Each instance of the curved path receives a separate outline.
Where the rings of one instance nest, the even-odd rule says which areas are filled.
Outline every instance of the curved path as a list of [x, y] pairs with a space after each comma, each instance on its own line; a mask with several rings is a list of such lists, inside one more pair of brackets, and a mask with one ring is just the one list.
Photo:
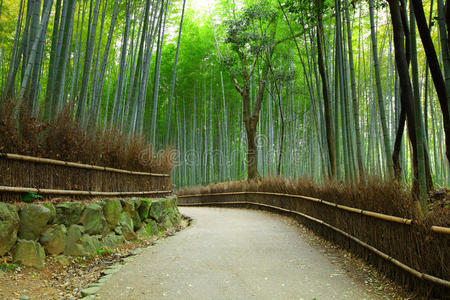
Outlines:
[[288, 218], [264, 212], [250, 210], [218, 208], [185, 207], [180, 209], [182, 213], [195, 219], [194, 225], [165, 240], [153, 247], [148, 248], [106, 282], [97, 295], [101, 299], [314, 299], [377, 299], [366, 294], [363, 286], [353, 282], [344, 271], [331, 262], [322, 252], [311, 246], [302, 239], [298, 228]]

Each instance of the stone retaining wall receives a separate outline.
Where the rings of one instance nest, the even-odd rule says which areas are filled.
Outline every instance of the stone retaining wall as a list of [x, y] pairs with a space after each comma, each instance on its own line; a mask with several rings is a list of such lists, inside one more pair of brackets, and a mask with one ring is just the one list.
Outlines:
[[178, 225], [181, 219], [177, 206], [177, 196], [172, 196], [161, 199], [144, 199], [140, 198], [124, 199], [111, 199], [88, 203], [78, 202], [67, 202], [54, 205], [50, 203], [40, 204], [28, 204], [20, 208], [9, 203], [0, 203], [0, 257], [12, 252], [14, 263], [42, 269], [46, 255], [59, 255], [82, 256], [95, 255], [100, 248], [114, 248], [129, 241], [135, 240], [139, 236], [157, 235], [160, 231]]

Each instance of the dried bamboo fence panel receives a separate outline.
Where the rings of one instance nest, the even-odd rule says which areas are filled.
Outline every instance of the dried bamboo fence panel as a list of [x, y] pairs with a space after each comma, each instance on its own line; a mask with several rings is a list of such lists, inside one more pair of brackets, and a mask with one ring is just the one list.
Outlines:
[[[170, 177], [168, 174], [163, 174], [138, 172], [88, 165], [34, 157], [12, 154], [0, 154], [0, 186], [45, 190], [76, 191], [86, 191], [86, 193], [134, 193], [145, 191], [168, 191], [172, 189]], [[0, 201], [5, 202], [16, 202], [21, 200], [20, 195], [13, 191], [3, 190], [0, 195]], [[73, 193], [72, 196], [84, 196], [85, 194]], [[70, 195], [67, 192], [59, 195]]]

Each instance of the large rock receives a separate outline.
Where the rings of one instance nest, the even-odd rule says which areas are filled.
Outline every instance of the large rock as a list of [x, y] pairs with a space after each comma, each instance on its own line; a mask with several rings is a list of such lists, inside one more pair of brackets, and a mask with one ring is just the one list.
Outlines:
[[67, 203], [62, 203], [57, 205], [56, 208], [56, 216], [55, 223], [58, 224], [63, 224], [68, 227], [73, 224], [78, 224], [79, 222], [80, 217], [84, 207], [84, 204], [80, 202], [65, 202]]
[[116, 235], [116, 234], [112, 232], [105, 237], [103, 237], [102, 241], [103, 245], [109, 248], [114, 248], [120, 245], [122, 245], [126, 242], [124, 237], [120, 235]]
[[32, 267], [39, 269], [43, 267], [45, 259], [45, 252], [43, 247], [38, 243], [34, 241], [25, 240], [19, 239], [18, 243], [17, 243], [13, 253], [13, 262], [21, 264], [25, 266]]
[[174, 226], [174, 225], [171, 220], [171, 218], [167, 215], [165, 216], [164, 216], [159, 224], [159, 226], [165, 229], [166, 230]]
[[147, 224], [146, 224], [145, 228], [148, 234], [152, 235], [156, 235], [155, 236], [159, 234], [159, 229], [158, 224], [153, 220], [150, 219], [146, 220]]
[[84, 227], [79, 225], [71, 225], [68, 230], [67, 232], [66, 245], [64, 253], [65, 255], [78, 256], [83, 256], [84, 254], [84, 250], [81, 242], [81, 238], [84, 232]]
[[133, 216], [132, 217], [133, 223], [133, 227], [134, 231], [136, 231], [141, 228], [142, 228], [142, 222], [138, 212], [136, 211], [135, 211]]
[[120, 200], [122, 205], [123, 211], [129, 213], [130, 216], [133, 216], [136, 209], [135, 206], [135, 201], [134, 201], [130, 199], [122, 199]]
[[170, 218], [169, 219], [173, 226], [179, 225], [181, 221], [181, 214], [176, 210], [174, 211], [172, 211], [167, 214], [166, 218]]
[[61, 224], [57, 225], [53, 225], [45, 231], [43, 233], [40, 238], [40, 242], [44, 247], [47, 254], [51, 255], [55, 255], [63, 253], [66, 247], [66, 237], [67, 231], [65, 226]]
[[131, 201], [135, 203], [134, 204], [136, 210], [140, 207], [142, 203], [142, 199], [140, 198], [135, 197], [131, 198]]
[[55, 222], [56, 215], [56, 211], [55, 206], [51, 203], [44, 203], [43, 206], [49, 209], [51, 213], [51, 216], [48, 222], [49, 224], [53, 224], [54, 220]]
[[102, 203], [103, 209], [103, 213], [108, 224], [110, 229], [114, 229], [118, 225], [122, 211], [122, 207], [121, 203], [119, 199], [114, 199], [112, 200], [104, 200]]
[[162, 221], [162, 217], [164, 216], [164, 212], [166, 207], [166, 203], [165, 199], [159, 199], [152, 202], [149, 214], [149, 218], [150, 217], [158, 222]]
[[177, 205], [178, 199], [176, 195], [172, 196], [166, 198], [167, 200], [167, 206], [166, 208], [174, 210], [177, 210]]
[[141, 228], [137, 231], [136, 230], [136, 234], [139, 239], [143, 239], [148, 238], [151, 234], [148, 233], [146, 229], [146, 228], [143, 227]]
[[90, 203], [84, 210], [81, 215], [79, 222], [83, 225], [85, 229], [85, 233], [92, 235], [100, 234], [101, 235], [106, 235], [109, 231], [109, 227], [107, 222], [103, 214], [103, 209], [99, 204], [95, 203]]
[[97, 254], [97, 250], [101, 249], [103, 246], [101, 242], [98, 240], [102, 237], [99, 235], [93, 236], [85, 234], [80, 239], [82, 245], [84, 254], [85, 256], [90, 255], [95, 255]]
[[21, 239], [32, 240], [37, 240], [41, 234], [44, 230], [52, 215], [51, 211], [47, 208], [41, 205], [35, 204], [27, 204], [21, 209], [19, 213], [20, 221], [19, 236]]
[[134, 228], [133, 221], [129, 213], [124, 211], [123, 213], [122, 211], [121, 217], [119, 222], [119, 226], [117, 231], [118, 233], [123, 235], [126, 240], [131, 241], [129, 240], [134, 240], [136, 239], [136, 235], [134, 231]]
[[143, 221], [148, 218], [148, 216], [152, 202], [150, 199], [141, 199], [141, 204], [138, 209], [138, 211], [141, 221]]
[[19, 228], [20, 223], [17, 208], [13, 205], [5, 203], [0, 203], [0, 256], [5, 255], [12, 247], [16, 243], [17, 239], [17, 235]]

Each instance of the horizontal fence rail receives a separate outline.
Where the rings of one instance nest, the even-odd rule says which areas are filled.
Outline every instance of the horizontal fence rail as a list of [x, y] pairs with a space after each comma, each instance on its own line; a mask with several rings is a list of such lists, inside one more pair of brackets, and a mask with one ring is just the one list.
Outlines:
[[[231, 192], [219, 193], [203, 194], [183, 195], [179, 195], [178, 198], [186, 198], [199, 197], [212, 196], [235, 195], [242, 195], [246, 194], [261, 195], [269, 195], [302, 199], [311, 201], [323, 204], [351, 212], [368, 216], [390, 222], [394, 222], [409, 225], [413, 225], [414, 221], [411, 219], [403, 218], [370, 211], [338, 204], [330, 202], [316, 198], [305, 196], [290, 194], [277, 193], [269, 192], [259, 192], [248, 191], [244, 192]], [[450, 228], [446, 227], [436, 226], [431, 226], [432, 231], [446, 234], [450, 234]]]
[[[283, 197], [297, 198], [317, 203], [321, 203], [338, 209], [394, 223], [399, 223], [408, 226], [414, 226], [413, 220], [383, 214], [345, 206], [315, 198], [297, 195], [267, 192], [255, 192], [247, 191], [245, 192], [232, 192], [186, 195], [179, 195], [179, 206], [206, 206], [229, 205], [251, 205], [259, 207], [264, 207], [291, 214], [297, 215], [314, 222], [322, 225], [342, 235], [382, 258], [393, 264], [417, 278], [442, 286], [446, 288], [450, 288], [450, 281], [419, 271], [388, 254], [383, 251], [331, 224], [320, 219], [301, 212], [268, 204], [251, 201], [241, 201], [237, 200], [225, 201], [204, 201], [199, 199], [199, 202], [183, 202], [183, 199], [196, 198], [224, 196], [255, 195], [263, 195]], [[431, 231], [443, 234], [450, 234], [450, 228], [438, 226], [432, 226], [430, 229]]]
[[100, 166], [85, 164], [70, 162], [58, 160], [28, 156], [15, 154], [5, 153], [0, 153], [0, 158], [6, 158], [12, 160], [24, 161], [38, 163], [54, 165], [85, 169], [92, 170], [113, 172], [118, 173], [134, 175], [150, 176], [157, 177], [168, 177], [171, 175], [167, 174], [153, 173], [141, 172], [125, 170]]
[[135, 196], [142, 195], [165, 194], [170, 194], [174, 191], [151, 191], [129, 192], [107, 192], [89, 191], [67, 190], [44, 189], [34, 188], [18, 187], [14, 187], [0, 186], [0, 192], [20, 193], [24, 193], [28, 192], [46, 195], [63, 195], [86, 196]]

